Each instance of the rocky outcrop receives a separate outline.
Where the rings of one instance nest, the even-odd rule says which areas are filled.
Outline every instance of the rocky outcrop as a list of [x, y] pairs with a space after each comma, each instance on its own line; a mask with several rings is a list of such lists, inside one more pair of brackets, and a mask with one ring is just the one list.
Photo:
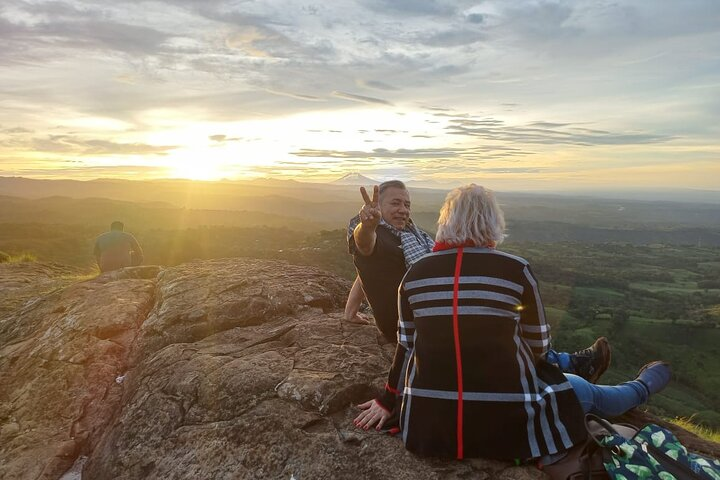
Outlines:
[[230, 259], [187, 264], [162, 270], [150, 267], [121, 270], [45, 295], [0, 321], [0, 382], [0, 478], [14, 479], [57, 478], [80, 456], [85, 457], [83, 479], [389, 478], [412, 479], [455, 478], [544, 479], [544, 475], [532, 467], [515, 467], [498, 461], [470, 460], [461, 462], [419, 458], [407, 452], [398, 438], [357, 430], [352, 424], [356, 403], [369, 399], [383, 382], [394, 348], [384, 343], [374, 327], [342, 323], [340, 314], [350, 283], [316, 269], [269, 261]]
[[[184, 265], [159, 274], [155, 306], [141, 327], [124, 384], [123, 405], [110, 429], [90, 457], [84, 471], [88, 478], [366, 478], [403, 477], [435, 478], [472, 474], [472, 464], [435, 464], [408, 454], [396, 438], [359, 431], [352, 426], [353, 404], [370, 398], [383, 380], [393, 349], [380, 343], [374, 327], [348, 326], [341, 321], [340, 308], [344, 303], [350, 284], [318, 270], [260, 261], [215, 261]], [[508, 466], [499, 463], [489, 469], [503, 471]]]
[[[4, 263], [0, 262], [0, 320], [21, 308], [26, 302], [38, 299], [41, 295], [77, 282], [82, 274], [80, 270], [76, 268], [57, 264], [47, 264], [32, 262]], [[0, 331], [0, 340], [4, 341], [5, 335]]]
[[[121, 392], [114, 381], [124, 369], [132, 343], [139, 328], [153, 304], [154, 281], [145, 279], [120, 279], [112, 281], [107, 277], [100, 277], [93, 281], [78, 283], [64, 289], [59, 289], [28, 302], [16, 312], [0, 321], [0, 434], [0, 479], [39, 478], [56, 479], [70, 467], [80, 452], [97, 443], [120, 405]], [[36, 270], [37, 266], [28, 264], [28, 270]]]

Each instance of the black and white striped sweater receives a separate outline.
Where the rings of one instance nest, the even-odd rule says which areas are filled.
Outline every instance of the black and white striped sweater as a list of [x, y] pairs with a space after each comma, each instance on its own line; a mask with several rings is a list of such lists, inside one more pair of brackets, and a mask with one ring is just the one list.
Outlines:
[[584, 439], [583, 413], [571, 386], [559, 369], [537, 358], [549, 349], [550, 335], [536, 281], [526, 260], [491, 248], [461, 247], [438, 251], [423, 258], [411, 267], [400, 286], [398, 299], [400, 316], [398, 330], [399, 341], [382, 404], [391, 410], [401, 400], [400, 423], [403, 440], [408, 449], [422, 455], [453, 457], [484, 457], [504, 459], [533, 458], [565, 450]]

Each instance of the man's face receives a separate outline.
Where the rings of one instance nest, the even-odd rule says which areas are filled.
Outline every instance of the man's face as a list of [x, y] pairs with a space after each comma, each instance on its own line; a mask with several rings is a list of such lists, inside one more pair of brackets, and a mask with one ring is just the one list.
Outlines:
[[410, 216], [410, 209], [411, 205], [409, 193], [406, 189], [391, 187], [386, 189], [380, 197], [379, 201], [379, 205], [382, 214], [382, 218], [388, 223], [398, 229], [403, 229], [408, 223]]

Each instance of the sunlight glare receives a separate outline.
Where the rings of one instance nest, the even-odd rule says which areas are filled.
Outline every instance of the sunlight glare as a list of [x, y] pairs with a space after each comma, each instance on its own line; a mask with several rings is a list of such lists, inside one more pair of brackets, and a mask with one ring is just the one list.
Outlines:
[[[269, 174], [293, 177], [324, 169], [328, 176], [336, 177], [345, 172], [344, 163], [352, 163], [326, 157], [324, 152], [345, 151], [368, 152], [368, 158], [362, 160], [371, 164], [380, 162], [371, 155], [374, 149], [431, 148], [441, 143], [443, 125], [428, 121], [433, 118], [427, 113], [418, 111], [405, 111], [401, 116], [393, 109], [362, 108], [331, 112], [318, 111], [272, 119], [235, 122], [190, 123], [158, 129], [149, 136], [147, 143], [178, 146], [161, 161], [168, 169], [172, 177], [198, 180], [243, 179], [265, 176]], [[318, 150], [319, 157], [297, 155], [304, 150]]]

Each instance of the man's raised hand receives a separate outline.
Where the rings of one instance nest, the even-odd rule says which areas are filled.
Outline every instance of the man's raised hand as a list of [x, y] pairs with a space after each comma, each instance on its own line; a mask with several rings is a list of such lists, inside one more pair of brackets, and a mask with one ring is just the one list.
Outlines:
[[373, 190], [373, 196], [371, 200], [369, 196], [364, 187], [360, 187], [360, 191], [365, 203], [365, 205], [369, 205], [374, 207], [378, 207], [378, 199], [379, 187], [376, 185]]
[[371, 199], [364, 187], [360, 187], [360, 191], [364, 201], [364, 204], [359, 213], [360, 219], [363, 225], [375, 229], [379, 223], [382, 217], [381, 211], [378, 205], [379, 189], [377, 185], [373, 188], [373, 195]]

